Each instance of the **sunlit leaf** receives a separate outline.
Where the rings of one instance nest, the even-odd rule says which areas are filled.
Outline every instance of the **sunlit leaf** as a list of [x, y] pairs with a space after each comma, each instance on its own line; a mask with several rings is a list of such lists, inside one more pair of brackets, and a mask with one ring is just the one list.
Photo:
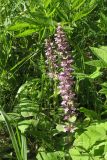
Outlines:
[[20, 33], [17, 35], [15, 36], [18, 37], [25, 37], [31, 35], [36, 32], [35, 29], [29, 29], [27, 30], [23, 31], [25, 32]]
[[91, 48], [91, 49], [96, 56], [107, 64], [107, 47], [105, 46], [103, 47], [98, 48], [92, 47]]
[[56, 129], [60, 132], [64, 132], [64, 125], [58, 124], [57, 123]]
[[88, 160], [89, 158], [89, 157], [93, 159], [93, 158], [97, 160], [98, 159], [102, 159], [102, 155], [104, 151], [104, 146], [106, 146], [106, 140], [105, 142], [107, 129], [106, 126], [107, 128], [107, 122], [101, 122], [103, 123], [99, 122], [101, 123], [96, 123], [87, 127], [85, 131], [75, 139], [74, 143], [74, 147], [69, 150], [69, 152], [73, 160], [80, 160], [85, 159], [83, 160], [87, 159]]
[[11, 26], [7, 29], [13, 31], [17, 31], [30, 26], [29, 23], [17, 23], [13, 26]]
[[107, 66], [107, 65], [104, 61], [100, 60], [93, 60], [91, 61], [85, 62], [85, 64], [92, 66], [98, 67], [101, 68], [106, 68]]

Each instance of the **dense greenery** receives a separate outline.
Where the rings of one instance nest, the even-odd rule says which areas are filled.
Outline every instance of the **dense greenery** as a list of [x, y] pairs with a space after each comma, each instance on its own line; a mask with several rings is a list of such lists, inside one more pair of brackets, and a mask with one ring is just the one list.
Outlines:
[[[58, 160], [107, 160], [107, 78], [107, 0], [25, 0], [27, 1], [21, 0], [16, 1], [10, 0], [1, 0], [0, 5], [0, 160]], [[53, 41], [58, 22], [60, 23], [68, 39], [72, 51], [71, 54], [74, 58], [74, 62], [73, 66], [74, 70], [73, 74], [75, 82], [74, 87], [76, 96], [77, 110], [76, 129], [74, 133], [63, 132], [62, 125], [62, 121], [61, 98], [57, 88], [57, 83], [50, 79], [47, 73], [47, 69], [45, 51], [45, 39], [50, 37]]]

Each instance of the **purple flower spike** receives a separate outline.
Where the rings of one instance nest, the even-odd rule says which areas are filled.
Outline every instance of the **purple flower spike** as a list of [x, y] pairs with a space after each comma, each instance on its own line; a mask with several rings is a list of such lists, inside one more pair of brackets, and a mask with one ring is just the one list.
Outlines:
[[76, 116], [75, 96], [75, 94], [73, 91], [73, 86], [75, 82], [74, 82], [73, 78], [72, 73], [74, 70], [72, 67], [73, 61], [72, 57], [70, 53], [70, 48], [66, 38], [66, 36], [60, 24], [58, 24], [58, 26], [56, 30], [55, 39], [55, 43], [53, 43], [49, 40], [46, 40], [45, 49], [46, 47], [46, 53], [45, 53], [47, 60], [46, 59], [46, 64], [47, 64], [49, 69], [49, 73], [48, 74], [50, 78], [57, 79], [59, 82], [59, 86], [58, 86], [62, 100], [61, 105], [63, 107], [64, 113], [64, 121], [68, 123], [67, 124], [64, 128], [65, 132], [71, 132], [73, 133], [75, 129], [74, 124], [71, 123], [70, 118], [75, 115]]
[[[58, 77], [59, 79], [59, 85], [60, 93], [62, 98], [62, 102], [61, 104], [63, 108], [64, 106], [65, 117], [64, 115], [64, 120], [69, 121], [70, 117], [72, 117], [75, 113], [75, 109], [74, 111], [75, 106], [74, 99], [75, 94], [74, 93], [72, 90], [72, 86], [74, 85], [73, 76], [72, 78], [72, 73], [73, 69], [71, 65], [72, 65], [73, 61], [72, 57], [71, 57], [69, 48], [70, 48], [67, 42], [66, 37], [60, 24], [58, 24], [57, 30], [55, 36], [55, 41], [57, 48], [58, 52], [62, 53], [60, 54], [60, 58], [61, 64], [60, 63], [61, 69], [62, 71], [60, 72]], [[67, 126], [66, 127], [66, 131], [71, 132], [71, 127], [70, 127], [71, 125]]]
[[49, 69], [50, 69], [48, 74], [50, 78], [56, 78], [57, 76], [56, 72], [56, 68], [58, 67], [56, 63], [56, 56], [53, 51], [54, 46], [52, 42], [49, 40], [51, 39], [47, 40], [46, 38], [45, 45], [45, 49], [46, 47], [45, 53], [47, 60], [46, 59], [46, 64], [47, 64]]

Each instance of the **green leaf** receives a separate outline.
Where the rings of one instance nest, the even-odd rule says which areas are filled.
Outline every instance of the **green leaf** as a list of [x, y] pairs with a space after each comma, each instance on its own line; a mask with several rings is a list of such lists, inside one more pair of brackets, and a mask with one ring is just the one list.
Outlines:
[[[27, 143], [26, 138], [24, 134], [21, 134], [21, 140], [22, 144], [21, 148], [21, 152], [23, 159], [23, 160], [27, 160]], [[23, 131], [23, 133], [24, 133], [24, 132]]]
[[63, 151], [46, 152], [45, 149], [43, 149], [42, 147], [40, 148], [39, 149], [37, 156], [36, 155], [37, 160], [65, 160], [65, 156], [64, 158], [65, 154]]
[[93, 146], [97, 141], [105, 140], [106, 139], [107, 123], [107, 122], [103, 122], [101, 123], [97, 123], [90, 126], [86, 128], [86, 131], [85, 131], [79, 136], [78, 137], [74, 142], [74, 146], [81, 147], [87, 150]]
[[107, 82], [105, 82], [101, 84], [103, 87], [107, 87]]
[[93, 124], [92, 123], [89, 127], [88, 126], [85, 130], [81, 135], [77, 135], [72, 148], [69, 151], [70, 154], [73, 160], [81, 160], [85, 159], [89, 160], [90, 159], [94, 160], [93, 159], [97, 160], [98, 158], [98, 160], [104, 158], [101, 156], [104, 156], [104, 148], [106, 149], [105, 147], [107, 143], [106, 132], [107, 134], [107, 122], [98, 122]]
[[51, 2], [51, 0], [43, 0], [43, 1], [45, 8], [47, 8]]
[[98, 23], [99, 28], [106, 33], [107, 33], [107, 15], [106, 17], [103, 13], [99, 14], [101, 15], [99, 20]]
[[56, 151], [54, 152], [48, 152], [47, 154], [50, 159], [51, 160], [65, 160], [64, 156], [64, 152], [62, 151]]
[[[25, 57], [21, 60], [18, 62], [16, 62], [18, 63], [14, 65], [10, 70], [11, 71], [15, 70], [17, 67], [19, 69], [21, 67], [34, 56], [35, 56], [36, 52], [35, 54], [31, 54]], [[17, 71], [16, 69], [15, 73]]]
[[29, 128], [29, 126], [33, 125], [31, 126], [37, 126], [38, 122], [37, 120], [31, 119], [29, 120], [24, 120], [18, 123], [18, 127], [22, 134], [23, 133]]
[[2, 115], [0, 115], [0, 122], [4, 122], [4, 119]]
[[73, 117], [69, 118], [69, 122], [73, 123], [74, 122], [76, 121], [77, 117], [75, 116], [71, 116]]
[[97, 118], [97, 116], [96, 112], [95, 112], [92, 110], [87, 109], [87, 108], [82, 107], [78, 110], [83, 113], [84, 113], [86, 117], [92, 118], [96, 119], [94, 118]]
[[85, 62], [85, 64], [92, 66], [98, 67], [101, 68], [106, 68], [107, 66], [107, 65], [104, 61], [100, 60], [93, 60], [91, 61]]
[[17, 23], [14, 25], [9, 27], [8, 30], [13, 31], [17, 31], [30, 26], [30, 24], [28, 23], [23, 22], [25, 23]]
[[86, 1], [87, 0], [73, 0], [72, 3], [72, 9], [74, 10], [78, 10]]
[[64, 132], [64, 125], [58, 124], [57, 123], [56, 129], [60, 132]]
[[37, 103], [32, 101], [28, 100], [25, 98], [26, 99], [21, 99], [21, 100], [17, 106], [17, 108], [21, 109], [20, 110], [20, 114], [24, 117], [29, 117], [34, 116], [38, 113], [39, 107]]
[[98, 71], [101, 69], [99, 68], [97, 68], [96, 71], [89, 75], [88, 74], [88, 78], [93, 79], [94, 79], [102, 75], [102, 72]]
[[22, 32], [15, 36], [18, 37], [25, 37], [31, 35], [37, 31], [34, 29], [27, 29], [29, 30], [24, 30], [26, 31]]
[[[83, 8], [78, 12], [75, 13], [73, 17], [73, 22], [74, 22], [81, 19], [86, 16], [90, 13], [92, 12], [92, 11], [96, 6], [97, 5], [96, 0], [91, 0], [91, 1], [86, 3], [85, 7], [81, 7]], [[83, 1], [80, 5], [80, 6], [84, 4], [85, 1]]]
[[[22, 116], [24, 117], [28, 117], [35, 116], [37, 113], [38, 107], [39, 106], [33, 103], [23, 103], [24, 106], [23, 107], [21, 102], [20, 104], [19, 104], [21, 108], [20, 111]], [[29, 105], [29, 106], [28, 107], [28, 105]]]
[[11, 125], [9, 121], [9, 119], [7, 115], [6, 115], [4, 111], [0, 111], [1, 114], [4, 119], [5, 122], [10, 135], [11, 140], [16, 154], [18, 160], [24, 160], [22, 158], [18, 144], [18, 142], [16, 138], [15, 134]]
[[91, 47], [92, 52], [101, 60], [105, 63], [107, 64], [107, 46], [103, 46], [99, 48]]
[[101, 84], [102, 88], [99, 92], [99, 93], [107, 95], [107, 82], [105, 82]]
[[87, 153], [83, 154], [85, 153], [81, 154], [80, 151], [77, 149], [79, 148], [72, 148], [74, 149], [70, 149], [69, 152], [72, 159], [73, 160], [89, 160], [89, 155]]
[[68, 19], [67, 14], [63, 11], [65, 10], [59, 10], [59, 9], [58, 7], [57, 11], [59, 15], [62, 20], [68, 21]]
[[84, 80], [82, 79], [88, 78], [88, 75], [83, 73], [72, 73], [78, 78], [80, 79], [78, 80]]
[[85, 78], [94, 79], [102, 75], [102, 72], [100, 72], [100, 68], [98, 66], [95, 71], [94, 73], [93, 71], [93, 73], [89, 75], [90, 74], [78, 73], [74, 73], [72, 74], [76, 75], [79, 80], [79, 81], [85, 79]]
[[105, 154], [104, 158], [107, 159], [107, 141], [105, 144], [104, 150], [104, 154]]
[[107, 95], [107, 88], [102, 88], [99, 92], [99, 93]]

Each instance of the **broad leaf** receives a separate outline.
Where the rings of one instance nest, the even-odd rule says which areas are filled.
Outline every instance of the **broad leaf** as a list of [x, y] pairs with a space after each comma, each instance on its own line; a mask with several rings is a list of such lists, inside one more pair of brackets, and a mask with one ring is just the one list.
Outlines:
[[103, 46], [99, 48], [91, 47], [91, 49], [96, 56], [101, 60], [107, 64], [107, 46]]
[[88, 160], [95, 159], [97, 160], [98, 158], [101, 159], [102, 159], [102, 154], [98, 154], [100, 153], [104, 153], [104, 146], [106, 146], [107, 142], [106, 136], [107, 130], [107, 122], [101, 122], [99, 123], [100, 122], [93, 124], [86, 128], [86, 132], [85, 130], [81, 135], [78, 135], [74, 142], [73, 147], [73, 148], [69, 150], [71, 156], [73, 160], [81, 160], [79, 159], [83, 160], [84, 158]]
[[45, 150], [45, 149], [40, 148], [36, 157], [37, 159], [38, 160], [65, 160], [65, 156], [64, 158], [65, 154], [63, 151], [47, 152]]
[[100, 60], [94, 60], [90, 61], [84, 63], [91, 66], [93, 66], [101, 68], [107, 68], [107, 65], [104, 61]]

